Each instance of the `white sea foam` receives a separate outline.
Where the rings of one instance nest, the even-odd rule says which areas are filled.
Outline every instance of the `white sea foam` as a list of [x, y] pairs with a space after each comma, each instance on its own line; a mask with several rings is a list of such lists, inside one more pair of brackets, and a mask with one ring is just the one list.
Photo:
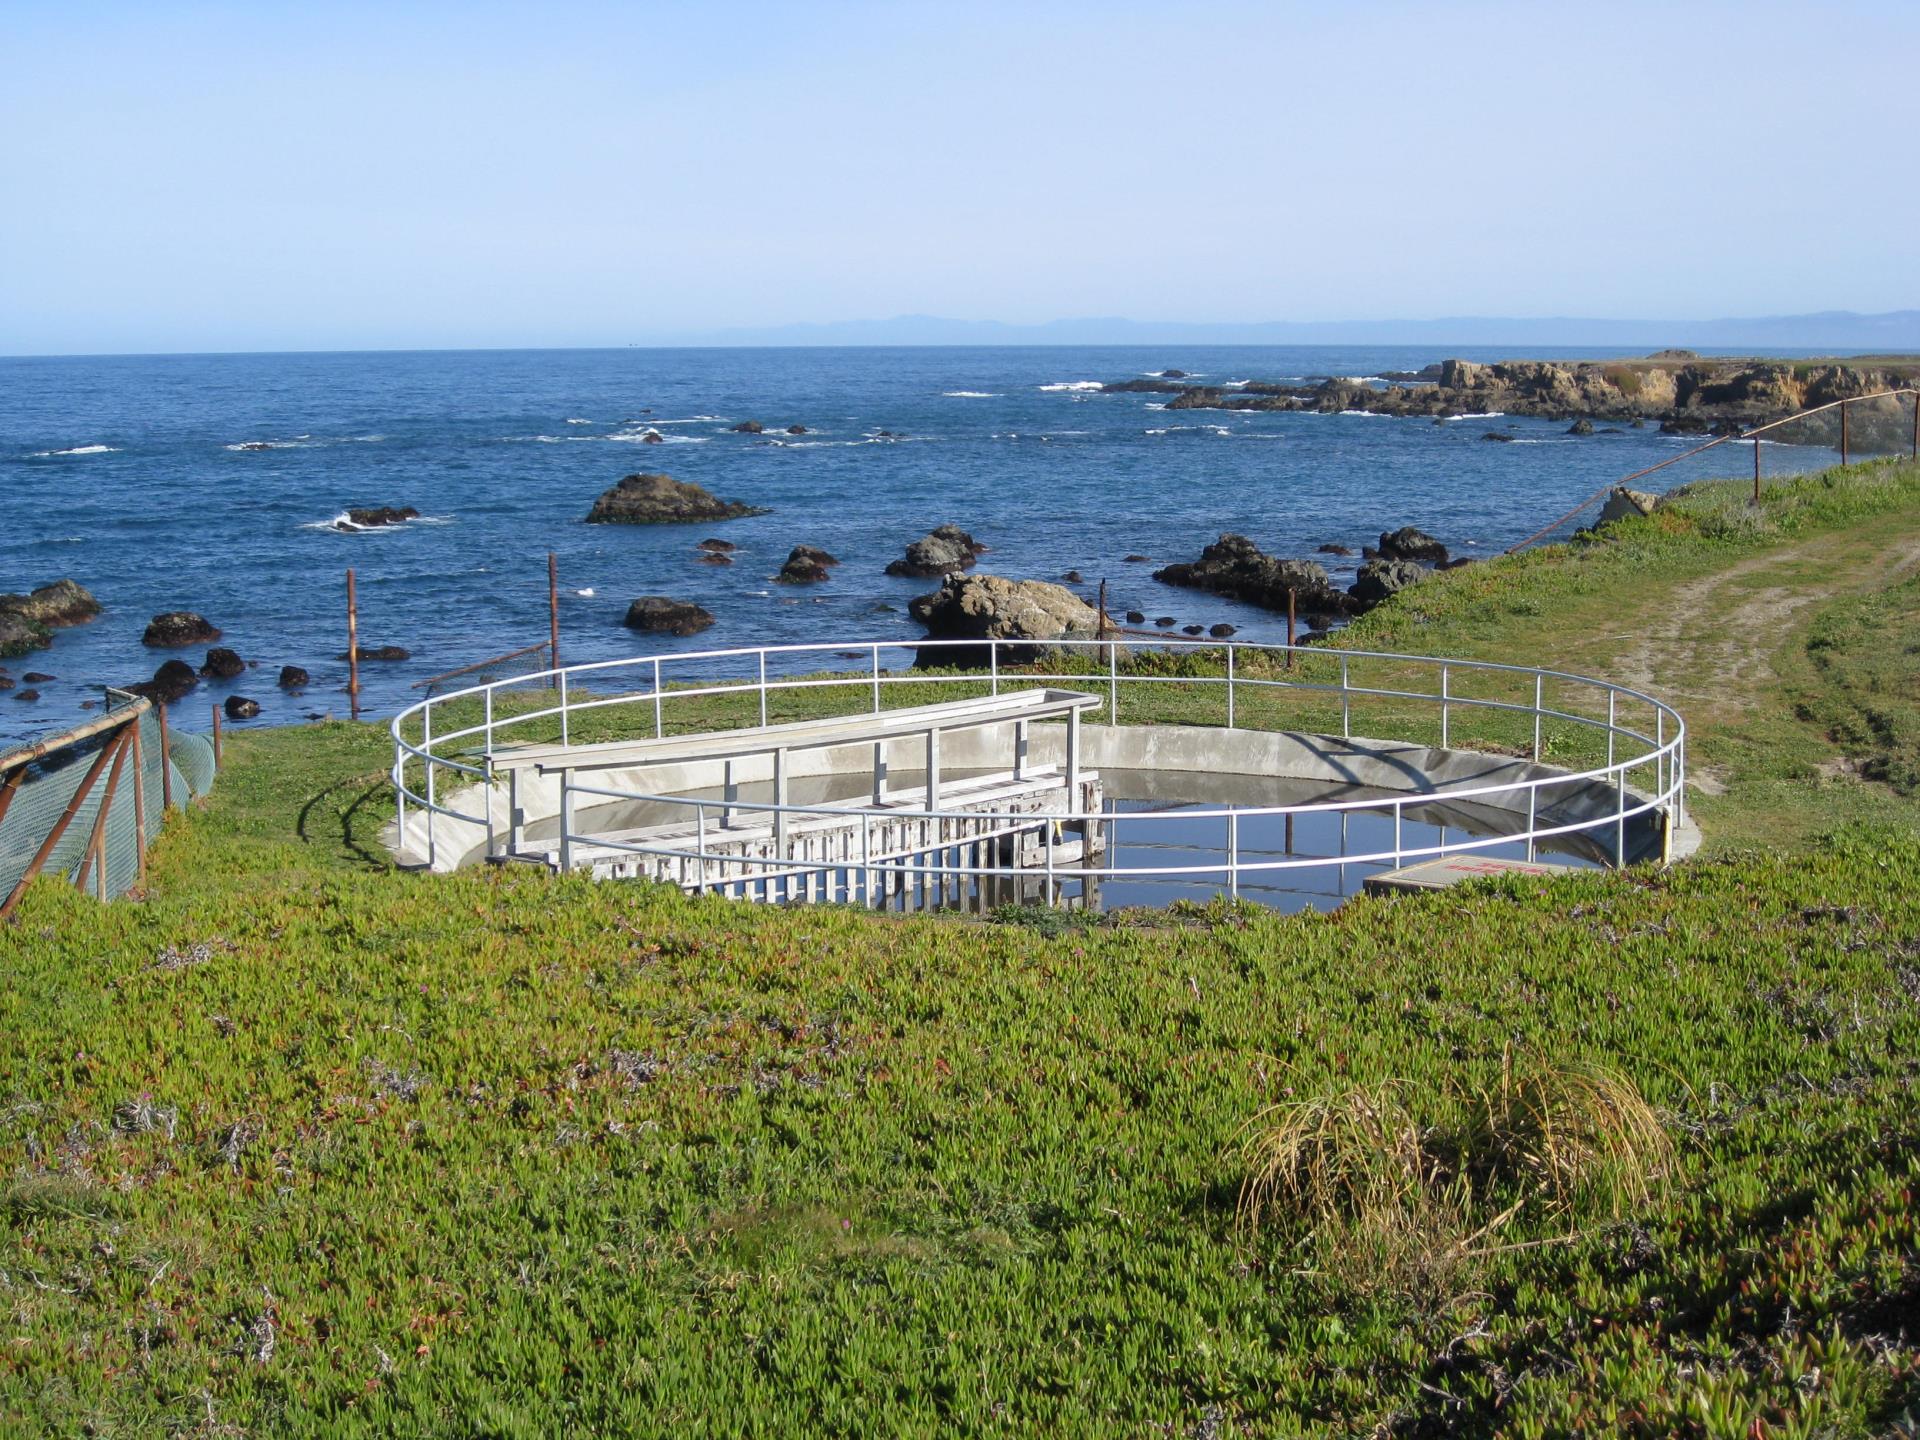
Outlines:
[[46, 458], [87, 455], [105, 453], [115, 453], [120, 448], [102, 444], [90, 444], [74, 447], [34, 452], [31, 458]]
[[1351, 383], [1386, 383], [1385, 378], [1377, 375], [1338, 376], [1342, 380]]
[[1505, 412], [1493, 411], [1495, 412], [1479, 412], [1443, 417], [1450, 423], [1455, 421], [1470, 420], [1484, 420], [1504, 417]]
[[443, 525], [452, 523], [453, 516], [416, 516], [408, 520], [382, 525], [362, 526], [352, 522], [347, 511], [342, 511], [329, 519], [303, 523], [299, 528], [355, 535], [396, 532], [413, 525]]
[[1340, 411], [1335, 413], [1342, 416], [1362, 416], [1372, 418], [1395, 418], [1380, 412], [1372, 412], [1361, 410], [1349, 410]]
[[983, 392], [963, 390], [941, 392], [946, 398], [1000, 398], [1000, 394], [996, 392]]
[[1149, 402], [1143, 407], [1148, 410], [1159, 411], [1164, 411], [1167, 407], [1165, 403], [1161, 402]]
[[1104, 382], [1096, 380], [1081, 380], [1043, 384], [1037, 387], [1041, 392], [1093, 392], [1101, 390]]
[[593, 587], [586, 587], [575, 590], [574, 594], [579, 597], [586, 598], [590, 598], [595, 595], [595, 591]]
[[593, 421], [583, 418], [568, 418], [565, 423], [572, 425], [586, 425], [594, 423]]

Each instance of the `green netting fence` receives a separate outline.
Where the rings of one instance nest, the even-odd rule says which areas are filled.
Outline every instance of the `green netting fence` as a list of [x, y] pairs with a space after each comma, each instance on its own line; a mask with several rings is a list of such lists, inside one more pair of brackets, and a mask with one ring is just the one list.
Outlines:
[[160, 711], [147, 700], [110, 689], [103, 716], [35, 745], [0, 755], [0, 916], [11, 911], [26, 883], [40, 875], [60, 877], [104, 899], [120, 895], [141, 882], [145, 849], [160, 829], [168, 803], [179, 806], [208, 792], [216, 770], [213, 746], [205, 736], [165, 731]]

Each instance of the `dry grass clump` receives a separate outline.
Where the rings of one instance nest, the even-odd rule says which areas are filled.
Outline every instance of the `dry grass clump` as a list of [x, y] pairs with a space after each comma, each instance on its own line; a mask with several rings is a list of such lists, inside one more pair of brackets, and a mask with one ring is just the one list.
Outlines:
[[1476, 1127], [1466, 1135], [1462, 1158], [1488, 1183], [1518, 1182], [1557, 1209], [1570, 1209], [1587, 1200], [1602, 1199], [1613, 1218], [1647, 1202], [1672, 1171], [1673, 1147], [1658, 1118], [1628, 1077], [1590, 1061], [1557, 1066], [1529, 1056], [1517, 1064], [1511, 1050], [1504, 1056], [1499, 1083], [1481, 1100]]
[[1305, 1222], [1327, 1265], [1351, 1283], [1364, 1276], [1371, 1284], [1423, 1289], [1441, 1283], [1482, 1252], [1486, 1238], [1529, 1209], [1571, 1214], [1600, 1201], [1614, 1218], [1648, 1201], [1671, 1172], [1674, 1150], [1656, 1115], [1625, 1075], [1593, 1063], [1556, 1064], [1534, 1053], [1507, 1052], [1495, 1086], [1464, 1101], [1449, 1086], [1434, 1089], [1431, 1100], [1453, 1123], [1423, 1122], [1414, 1107], [1423, 1092], [1403, 1079], [1361, 1084], [1270, 1108], [1256, 1116], [1242, 1151], [1248, 1170], [1237, 1205], [1240, 1222], [1251, 1230], [1288, 1217]]

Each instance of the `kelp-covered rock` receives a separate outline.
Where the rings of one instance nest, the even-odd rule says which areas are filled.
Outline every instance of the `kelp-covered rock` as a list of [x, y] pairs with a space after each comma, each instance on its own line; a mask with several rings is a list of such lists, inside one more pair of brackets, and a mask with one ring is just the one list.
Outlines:
[[0, 614], [11, 614], [32, 624], [49, 628], [64, 628], [86, 623], [100, 615], [101, 607], [92, 594], [70, 578], [64, 578], [22, 594], [0, 594]]
[[221, 637], [222, 631], [196, 612], [176, 611], [155, 615], [142, 635], [143, 643], [154, 648], [174, 648], [216, 641]]

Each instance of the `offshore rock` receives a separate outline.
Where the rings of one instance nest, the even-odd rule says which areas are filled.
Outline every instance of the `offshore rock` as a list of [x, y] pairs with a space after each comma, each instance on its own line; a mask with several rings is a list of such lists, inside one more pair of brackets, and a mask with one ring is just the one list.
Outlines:
[[210, 678], [231, 679], [243, 674], [247, 668], [246, 662], [233, 649], [217, 647], [209, 650], [200, 672], [203, 677]]
[[36, 625], [51, 628], [71, 627], [90, 621], [100, 615], [101, 607], [91, 593], [70, 578], [64, 578], [35, 589], [29, 594], [0, 594], [0, 614], [11, 614]]
[[346, 523], [338, 528], [346, 530], [365, 530], [401, 524], [420, 517], [420, 512], [414, 507], [379, 506], [362, 508], [349, 508], [346, 513]]
[[639, 473], [626, 476], [596, 499], [586, 519], [590, 523], [657, 524], [730, 519], [765, 513], [764, 509], [719, 499], [695, 483], [678, 481], [663, 473]]
[[291, 690], [303, 688], [310, 683], [310, 676], [304, 668], [292, 665], [286, 665], [281, 668], [278, 683], [281, 688]]
[[803, 544], [794, 546], [775, 579], [779, 583], [791, 584], [816, 583], [830, 578], [830, 569], [839, 563], [837, 559], [823, 550]]
[[1432, 536], [1410, 525], [1391, 532], [1383, 532], [1379, 539], [1378, 553], [1384, 558], [1417, 561], [1437, 565], [1444, 564], [1449, 558], [1448, 548]]
[[178, 659], [170, 659], [161, 665], [150, 680], [128, 685], [122, 688], [161, 704], [170, 704], [179, 701], [197, 687], [200, 678], [190, 665]]
[[257, 717], [262, 710], [258, 701], [234, 694], [224, 701], [223, 708], [226, 717], [231, 720], [245, 720]]
[[643, 596], [632, 601], [623, 622], [629, 628], [644, 632], [686, 636], [701, 632], [715, 623], [715, 617], [699, 605], [662, 596]]
[[987, 547], [978, 543], [969, 533], [952, 524], [943, 524], [908, 546], [904, 558], [889, 563], [885, 573], [891, 575], [924, 578], [943, 576], [973, 568]]
[[144, 645], [159, 648], [173, 648], [215, 641], [221, 637], [222, 631], [195, 612], [167, 612], [153, 617], [142, 637]]
[[0, 610], [0, 658], [8, 658], [28, 653], [32, 650], [49, 647], [53, 641], [47, 627], [12, 613]]
[[1197, 562], [1170, 565], [1154, 572], [1154, 578], [1165, 583], [1232, 597], [1284, 613], [1290, 590], [1294, 594], [1296, 610], [1319, 615], [1345, 615], [1353, 609], [1351, 600], [1333, 586], [1327, 571], [1316, 562], [1279, 558], [1265, 554], [1248, 537], [1227, 533], [1205, 548]]
[[[1094, 636], [1100, 620], [1092, 608], [1064, 587], [1047, 582], [977, 575], [949, 575], [938, 591], [916, 598], [909, 610], [928, 629], [929, 638], [940, 640], [1007, 640], [1040, 642]], [[970, 666], [988, 663], [988, 647], [940, 647], [923, 649], [915, 663], [924, 666]], [[999, 658], [1006, 663], [1030, 663], [1046, 651], [1045, 643], [1002, 648]]]

